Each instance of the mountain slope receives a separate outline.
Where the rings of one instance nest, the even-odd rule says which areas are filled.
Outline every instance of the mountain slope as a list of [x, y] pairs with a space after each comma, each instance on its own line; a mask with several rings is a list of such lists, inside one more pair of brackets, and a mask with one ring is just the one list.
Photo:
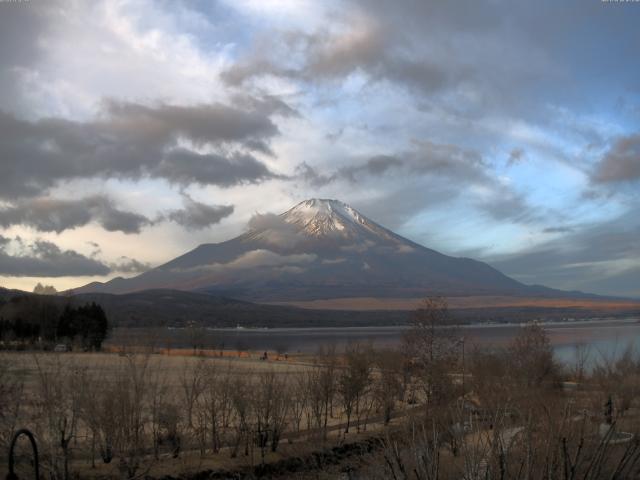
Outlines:
[[523, 285], [484, 263], [466, 258], [450, 257], [410, 241], [379, 225], [345, 204], [336, 200], [312, 199], [302, 202], [281, 215], [263, 215], [253, 220], [248, 231], [236, 238], [216, 244], [205, 244], [152, 270], [130, 279], [117, 278], [104, 284], [93, 283], [79, 289], [75, 293], [90, 292], [123, 293], [162, 288], [208, 292], [257, 301], [278, 301], [367, 296], [372, 297], [418, 297], [426, 295], [563, 295], [560, 291]]

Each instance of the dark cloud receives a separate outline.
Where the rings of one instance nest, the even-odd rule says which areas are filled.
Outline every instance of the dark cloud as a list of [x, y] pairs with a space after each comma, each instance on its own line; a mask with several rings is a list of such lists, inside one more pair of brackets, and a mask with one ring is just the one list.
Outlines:
[[553, 227], [548, 227], [543, 230], [543, 233], [569, 233], [573, 232], [576, 228], [569, 226], [551, 226]]
[[59, 200], [48, 198], [37, 198], [16, 202], [11, 206], [0, 209], [0, 225], [7, 228], [13, 225], [26, 225], [39, 231], [60, 233], [64, 230], [85, 225], [93, 219], [91, 213], [83, 201], [69, 200]]
[[42, 36], [48, 29], [48, 13], [52, 8], [56, 8], [55, 1], [28, 5], [24, 2], [0, 2], [0, 84], [2, 88], [0, 95], [0, 108], [10, 109], [14, 111], [23, 109], [23, 101], [21, 78], [21, 72], [31, 67], [43, 58]]
[[382, 225], [393, 230], [401, 229], [416, 215], [428, 209], [435, 209], [454, 201], [461, 192], [442, 182], [432, 182], [416, 181], [385, 191], [378, 197], [368, 201], [366, 205], [359, 206], [359, 210]]
[[299, 112], [293, 108], [279, 96], [262, 94], [258, 96], [243, 94], [236, 94], [231, 97], [233, 105], [248, 111], [258, 112], [266, 116], [277, 115], [284, 117], [291, 117], [295, 118], [300, 116]]
[[116, 272], [128, 274], [135, 273], [141, 273], [146, 271], [152, 268], [150, 264], [141, 262], [135, 259], [130, 258], [125, 256], [121, 256], [118, 262], [114, 262], [109, 264], [109, 266], [112, 272]]
[[523, 149], [519, 148], [515, 148], [509, 153], [509, 157], [507, 161], [507, 166], [512, 166], [517, 164], [523, 161], [524, 159], [525, 154]]
[[[473, 200], [474, 206], [494, 219], [500, 221], [509, 221], [514, 223], [527, 224], [543, 221], [546, 217], [538, 209], [530, 204], [524, 195], [503, 184], [497, 183], [490, 186], [491, 190], [485, 195]], [[550, 211], [546, 214], [552, 214]]]
[[480, 153], [475, 150], [463, 148], [457, 145], [425, 141], [415, 142], [415, 149], [404, 155], [408, 160], [411, 169], [414, 173], [429, 174], [453, 178], [463, 181], [473, 181], [485, 183], [492, 183], [487, 164]]
[[[428, 102], [424, 105], [437, 105], [467, 117], [479, 116], [491, 109], [521, 110], [536, 104], [531, 94], [541, 90], [540, 86], [559, 78], [559, 72], [550, 65], [550, 46], [527, 34], [536, 29], [549, 30], [547, 21], [533, 9], [525, 7], [505, 9], [501, 3], [480, 6], [472, 2], [460, 2], [464, 8], [453, 8], [440, 2], [406, 0], [392, 4], [356, 0], [347, 2], [332, 17], [332, 24], [340, 28], [327, 29], [323, 27], [311, 33], [298, 30], [273, 31], [268, 35], [258, 36], [252, 48], [222, 74], [223, 81], [235, 86], [246, 85], [255, 78], [275, 76], [316, 84], [335, 81], [341, 82], [352, 74], [365, 74], [369, 85], [385, 82], [402, 87]], [[534, 25], [524, 31], [511, 28], [514, 23], [535, 21]]]
[[[25, 67], [33, 63], [41, 54], [41, 50], [38, 45], [38, 38], [46, 24], [46, 19], [41, 9], [27, 8], [23, 5], [2, 5], [0, 12], [0, 57], [3, 67], [8, 66], [14, 67], [19, 66]], [[18, 2], [5, 2], [9, 4]]]
[[383, 155], [378, 155], [352, 166], [342, 167], [330, 174], [323, 174], [318, 171], [307, 163], [303, 162], [296, 167], [295, 177], [315, 187], [320, 187], [339, 180], [346, 180], [352, 183], [358, 182], [359, 178], [364, 175], [369, 175], [375, 177], [381, 175], [391, 168], [398, 168], [403, 166], [405, 162], [395, 156]]
[[[372, 79], [396, 81], [421, 91], [430, 92], [440, 89], [455, 80], [448, 72], [435, 62], [425, 58], [413, 58], [407, 54], [406, 45], [395, 32], [382, 26], [375, 22], [369, 22], [359, 28], [348, 29], [346, 33], [331, 33], [327, 31], [321, 31], [309, 34], [298, 31], [281, 32], [269, 40], [271, 48], [267, 49], [263, 46], [246, 58], [233, 65], [220, 76], [230, 85], [241, 85], [255, 77], [263, 77], [269, 75], [315, 82], [321, 80], [341, 79], [357, 71], [367, 72]], [[300, 64], [288, 66], [280, 57], [265, 55], [265, 52], [277, 52], [286, 50], [298, 52], [303, 59]]]
[[383, 155], [379, 155], [369, 159], [365, 162], [357, 166], [343, 168], [338, 172], [337, 176], [342, 176], [354, 183], [359, 175], [364, 173], [374, 176], [379, 176], [383, 174], [392, 167], [401, 167], [404, 163], [398, 158], [393, 156]]
[[170, 220], [190, 230], [204, 229], [218, 223], [224, 218], [232, 214], [234, 210], [233, 205], [208, 205], [194, 200], [190, 197], [184, 194], [184, 208], [166, 213], [166, 217]]
[[99, 221], [105, 230], [110, 231], [121, 231], [125, 233], [139, 233], [142, 227], [153, 224], [151, 220], [142, 215], [132, 212], [125, 211], [114, 208], [108, 201], [100, 206]]
[[322, 79], [343, 78], [357, 71], [367, 72], [374, 81], [385, 80], [405, 85], [411, 89], [426, 93], [432, 93], [446, 87], [453, 87], [455, 83], [463, 78], [463, 69], [458, 70], [458, 75], [454, 75], [435, 60], [424, 56], [416, 56], [410, 50], [410, 45], [399, 35], [385, 24], [370, 20], [362, 25], [358, 25], [344, 33], [333, 35], [323, 31], [305, 38], [306, 52], [306, 62], [298, 73], [305, 80], [315, 81]]
[[165, 179], [169, 182], [185, 186], [192, 184], [212, 184], [226, 187], [246, 183], [255, 183], [272, 178], [285, 178], [274, 174], [262, 163], [255, 159], [252, 155], [236, 153], [227, 156], [219, 154], [201, 154], [183, 149], [177, 149], [165, 155], [161, 162], [155, 167], [152, 174]]
[[440, 144], [428, 141], [416, 141], [412, 149], [393, 155], [377, 155], [357, 164], [340, 168], [329, 174], [322, 174], [305, 162], [298, 165], [296, 172], [298, 178], [315, 186], [322, 186], [338, 180], [347, 180], [355, 183], [364, 175], [375, 177], [381, 176], [392, 168], [405, 169], [405, 174], [434, 175], [460, 179], [466, 181], [478, 181], [490, 183], [489, 170], [481, 155], [476, 151], [449, 144]]
[[15, 225], [25, 225], [43, 232], [55, 232], [59, 233], [65, 230], [83, 226], [93, 221], [97, 222], [108, 231], [121, 231], [125, 233], [139, 233], [141, 228], [152, 223], [149, 219], [139, 214], [118, 209], [108, 197], [96, 195], [75, 200], [65, 200], [45, 197], [17, 200], [10, 206], [0, 209], [0, 225], [6, 228]]
[[[491, 264], [508, 275], [529, 283], [533, 282], [570, 290], [577, 289], [614, 295], [640, 296], [640, 268], [637, 263], [640, 256], [640, 213], [636, 209], [617, 218], [589, 227], [575, 228], [558, 238], [517, 254], [497, 256], [486, 258]], [[622, 279], [626, 279], [626, 285]]]
[[314, 187], [320, 187], [328, 184], [337, 179], [337, 174], [325, 175], [318, 172], [319, 171], [305, 162], [303, 162], [297, 166], [295, 172], [295, 177]]
[[296, 168], [295, 177], [314, 187], [320, 187], [339, 180], [345, 180], [355, 184], [366, 176], [379, 177], [391, 168], [399, 168], [405, 165], [406, 162], [397, 157], [390, 155], [377, 155], [362, 162], [352, 165], [346, 167], [342, 167], [329, 174], [323, 174], [310, 165], [306, 162], [299, 163]]
[[[133, 103], [106, 101], [105, 112], [109, 121], [108, 130], [134, 135], [141, 139], [165, 143], [177, 138], [186, 138], [199, 145], [222, 142], [227, 143], [238, 142], [251, 145], [251, 149], [270, 152], [266, 141], [278, 133], [278, 129], [266, 113], [272, 113], [273, 109], [246, 110], [221, 104], [202, 105], [194, 106], [161, 105], [157, 107], [149, 107]], [[256, 100], [252, 107], [262, 104]]]
[[14, 239], [19, 246], [19, 253], [13, 254], [8, 252], [6, 242], [0, 250], [0, 275], [20, 277], [49, 277], [106, 275], [111, 272], [108, 266], [99, 261], [85, 256], [73, 250], [62, 250], [54, 243], [42, 240], [38, 240], [27, 246], [18, 238]]
[[[382, 196], [380, 202], [374, 201], [378, 208], [370, 210], [374, 218], [389, 218], [391, 227], [400, 226], [404, 220], [426, 209], [457, 199], [462, 199], [494, 219], [525, 223], [541, 220], [543, 215], [528, 202], [525, 196], [499, 180], [493, 172], [492, 168], [477, 151], [460, 147], [452, 144], [443, 144], [427, 141], [415, 141], [412, 149], [393, 155], [378, 155], [356, 165], [344, 167], [327, 174], [321, 173], [306, 163], [298, 165], [295, 177], [316, 188], [341, 180], [356, 183], [368, 178], [381, 178], [391, 169], [397, 170], [396, 176], [402, 175], [410, 181], [420, 182], [416, 187], [405, 185], [399, 191], [392, 190]], [[470, 187], [476, 187], [484, 193], [480, 195], [470, 191]], [[377, 214], [378, 210], [389, 214]]]
[[[254, 79], [276, 76], [322, 87], [344, 82], [353, 74], [365, 79], [364, 88], [377, 87], [384, 83], [404, 89], [414, 98], [414, 105], [423, 111], [430, 111], [445, 119], [454, 118], [462, 123], [462, 130], [468, 131], [471, 123], [484, 118], [508, 117], [549, 125], [555, 120], [549, 116], [555, 106], [583, 108], [593, 96], [616, 98], [623, 89], [635, 90], [640, 78], [640, 70], [633, 67], [633, 50], [619, 45], [636, 45], [640, 40], [640, 34], [635, 26], [636, 18], [626, 9], [603, 9], [601, 3], [547, 2], [542, 4], [462, 1], [455, 2], [400, 0], [396, 2], [363, 0], [348, 0], [329, 13], [331, 29], [324, 23], [314, 31], [272, 29], [254, 37], [254, 41], [223, 74], [222, 78], [230, 85], [248, 87], [259, 85]], [[617, 72], [625, 72], [623, 82], [617, 76]], [[582, 55], [582, 51], [591, 51], [592, 55]], [[561, 90], [557, 85], [572, 85]]]
[[[19, 277], [49, 277], [106, 275], [115, 272], [128, 274], [145, 272], [151, 268], [149, 264], [124, 256], [120, 257], [116, 262], [105, 263], [94, 257], [100, 252], [99, 245], [94, 242], [87, 242], [96, 250], [90, 258], [73, 250], [63, 250], [54, 243], [39, 239], [30, 244], [25, 243], [19, 236], [12, 239], [0, 236], [0, 275]], [[56, 293], [41, 285], [37, 293]], [[14, 248], [10, 252], [9, 247], [13, 244]]]
[[85, 242], [90, 246], [93, 248], [92, 252], [90, 256], [93, 258], [101, 254], [102, 250], [100, 246], [97, 242], [89, 241]]
[[[22, 120], [7, 112], [0, 112], [0, 155], [3, 159], [4, 173], [0, 179], [0, 197], [7, 198], [38, 195], [61, 181], [79, 178], [110, 177], [137, 179], [146, 176], [166, 179], [172, 183], [188, 184], [194, 182], [226, 186], [247, 182], [257, 182], [276, 176], [250, 153], [257, 151], [270, 154], [269, 141], [279, 131], [266, 113], [217, 104], [187, 107], [164, 105], [153, 107], [121, 102], [105, 102], [103, 115], [89, 122], [79, 122], [56, 118], [45, 118], [33, 122]], [[202, 154], [177, 146], [179, 141], [192, 142], [195, 146], [211, 150], [210, 154]]]
[[[584, 272], [589, 280], [582, 288], [588, 291], [595, 292], [602, 292], [614, 296], [626, 296], [630, 298], [640, 299], [640, 267], [629, 266], [630, 267], [609, 275], [596, 274], [592, 271]], [[585, 278], [582, 272], [577, 272], [576, 278]]]
[[330, 132], [325, 135], [326, 139], [332, 142], [336, 141], [342, 137], [345, 131], [345, 127], [341, 127], [334, 132]]
[[231, 85], [240, 86], [247, 80], [256, 76], [262, 76], [270, 74], [274, 74], [280, 76], [293, 76], [297, 73], [293, 70], [287, 73], [286, 69], [278, 68], [274, 62], [266, 59], [254, 57], [250, 57], [241, 62], [236, 63], [221, 73], [222, 80]]
[[592, 175], [593, 182], [598, 183], [608, 183], [630, 181], [634, 181], [640, 179], [640, 134], [634, 134], [616, 139], [611, 147], [605, 154], [597, 165]]

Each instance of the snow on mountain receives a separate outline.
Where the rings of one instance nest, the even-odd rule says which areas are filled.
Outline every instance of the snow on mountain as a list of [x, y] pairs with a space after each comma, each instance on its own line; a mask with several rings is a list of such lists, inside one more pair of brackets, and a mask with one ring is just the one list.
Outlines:
[[318, 236], [333, 234], [340, 232], [344, 235], [353, 230], [354, 226], [360, 225], [367, 226], [368, 221], [352, 208], [345, 204], [336, 200], [316, 199], [313, 199], [302, 202], [283, 214], [282, 217], [286, 222], [299, 227], [301, 231], [309, 235]]
[[484, 263], [470, 259], [450, 257], [410, 241], [379, 225], [342, 201], [325, 199], [311, 199], [302, 202], [280, 215], [258, 215], [250, 221], [247, 232], [233, 239], [221, 243], [205, 244], [156, 268], [130, 279], [118, 278], [104, 284], [90, 284], [77, 291], [82, 292], [99, 291], [111, 293], [124, 293], [155, 288], [166, 288], [215, 292], [250, 300], [265, 301], [357, 297], [418, 297], [426, 295], [504, 295], [533, 294], [532, 289], [506, 276]]
[[353, 240], [362, 235], [368, 236], [372, 234], [389, 241], [392, 237], [388, 231], [370, 220], [348, 205], [337, 200], [325, 199], [311, 199], [302, 202], [280, 216], [286, 223], [296, 226], [301, 233], [315, 237], [336, 236]]

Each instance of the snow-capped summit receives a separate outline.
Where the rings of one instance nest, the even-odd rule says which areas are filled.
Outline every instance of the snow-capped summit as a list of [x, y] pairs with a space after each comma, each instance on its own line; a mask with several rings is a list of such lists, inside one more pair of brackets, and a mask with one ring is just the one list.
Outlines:
[[281, 218], [287, 223], [296, 227], [298, 231], [314, 237], [321, 237], [327, 235], [336, 235], [347, 238], [354, 238], [363, 233], [381, 235], [388, 238], [387, 231], [366, 217], [350, 206], [338, 200], [332, 199], [319, 199], [315, 198], [303, 201], [285, 213], [281, 214]]
[[350, 206], [338, 200], [332, 199], [323, 199], [313, 198], [302, 202], [281, 215], [288, 222], [307, 226], [306, 225], [322, 219], [330, 218], [339, 223], [347, 222], [352, 223], [365, 223], [366, 219]]

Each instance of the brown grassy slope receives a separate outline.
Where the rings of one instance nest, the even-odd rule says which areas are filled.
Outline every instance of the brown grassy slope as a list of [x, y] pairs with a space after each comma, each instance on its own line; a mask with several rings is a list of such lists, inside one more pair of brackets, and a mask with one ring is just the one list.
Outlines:
[[[449, 307], [456, 309], [477, 308], [533, 307], [558, 308], [577, 308], [602, 312], [611, 312], [631, 310], [640, 310], [640, 301], [609, 299], [575, 298], [542, 298], [495, 296], [469, 296], [465, 297], [448, 297]], [[335, 310], [351, 310], [362, 311], [387, 310], [391, 311], [406, 310], [415, 310], [419, 303], [420, 298], [390, 298], [354, 297], [352, 298], [343, 298], [306, 301], [280, 302], [275, 304], [293, 306], [310, 309]]]

